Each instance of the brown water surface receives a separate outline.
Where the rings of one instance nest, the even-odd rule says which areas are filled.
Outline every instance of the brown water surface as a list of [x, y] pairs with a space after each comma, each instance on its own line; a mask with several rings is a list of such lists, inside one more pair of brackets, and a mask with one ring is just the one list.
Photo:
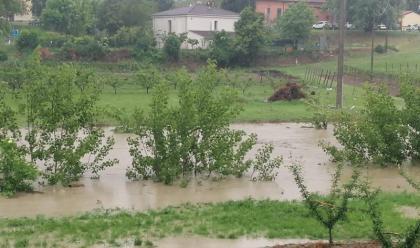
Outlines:
[[[229, 178], [221, 181], [197, 180], [192, 182], [185, 188], [175, 185], [169, 186], [149, 181], [132, 182], [125, 178], [126, 168], [130, 165], [131, 161], [126, 140], [129, 135], [113, 133], [111, 128], [106, 128], [107, 133], [114, 136], [117, 142], [110, 156], [119, 159], [120, 164], [103, 172], [99, 180], [91, 180], [87, 177], [81, 180], [82, 187], [66, 188], [59, 186], [39, 186], [35, 189], [43, 193], [27, 194], [19, 194], [11, 199], [0, 197], [0, 217], [32, 217], [37, 215], [56, 216], [71, 215], [99, 208], [120, 208], [138, 210], [144, 210], [185, 203], [216, 202], [231, 200], [239, 200], [251, 197], [257, 199], [291, 200], [300, 198], [298, 190], [289, 171], [285, 168], [280, 169], [278, 178], [273, 182], [251, 182], [247, 176], [241, 179]], [[304, 175], [309, 188], [320, 193], [327, 193], [330, 185], [330, 173], [334, 168], [318, 145], [320, 140], [334, 141], [331, 130], [319, 130], [303, 127], [303, 124], [283, 123], [285, 124], [234, 124], [233, 128], [244, 130], [258, 135], [258, 145], [252, 153], [260, 146], [267, 143], [274, 145], [274, 155], [283, 155], [287, 165], [290, 161], [290, 156], [301, 161], [304, 167]], [[387, 168], [372, 168], [364, 173], [368, 174], [374, 184], [386, 191], [397, 192], [411, 189], [404, 179], [399, 176], [397, 169]], [[408, 174], [416, 178], [420, 178], [420, 166], [409, 168]], [[345, 168], [344, 177], [349, 178], [351, 174], [351, 168]]]

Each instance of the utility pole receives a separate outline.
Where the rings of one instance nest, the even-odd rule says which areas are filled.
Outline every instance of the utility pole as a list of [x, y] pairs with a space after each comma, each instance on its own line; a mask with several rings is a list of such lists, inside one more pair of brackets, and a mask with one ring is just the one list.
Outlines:
[[346, 24], [346, 10], [347, 0], [341, 0], [340, 7], [339, 28], [339, 48], [338, 60], [337, 77], [337, 88], [336, 105], [337, 109], [338, 109], [342, 108], [343, 104], [343, 87], [344, 65], [344, 44]]

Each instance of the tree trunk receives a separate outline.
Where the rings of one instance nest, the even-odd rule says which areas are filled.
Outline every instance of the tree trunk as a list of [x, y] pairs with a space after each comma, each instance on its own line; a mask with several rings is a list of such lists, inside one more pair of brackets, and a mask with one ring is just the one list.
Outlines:
[[332, 228], [329, 228], [329, 246], [332, 247], [333, 245], [333, 239], [332, 232]]

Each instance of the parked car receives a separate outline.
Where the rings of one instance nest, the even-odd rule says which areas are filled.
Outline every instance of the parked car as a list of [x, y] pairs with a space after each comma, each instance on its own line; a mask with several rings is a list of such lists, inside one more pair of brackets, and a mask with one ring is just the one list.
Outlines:
[[416, 31], [420, 31], [420, 25], [414, 24], [412, 25], [407, 25], [409, 26], [405, 27], [405, 31], [410, 31], [408, 32]]
[[312, 26], [314, 30], [315, 29], [328, 29], [332, 28], [332, 25], [327, 21], [321, 21], [317, 23]]
[[377, 27], [378, 30], [387, 30], [388, 29], [386, 25], [382, 24], [379, 24]]

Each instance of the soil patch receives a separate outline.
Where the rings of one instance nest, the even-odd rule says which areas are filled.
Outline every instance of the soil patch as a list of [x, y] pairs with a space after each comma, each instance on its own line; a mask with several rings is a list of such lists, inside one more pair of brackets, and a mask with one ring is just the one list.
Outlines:
[[[381, 247], [379, 243], [377, 242], [356, 242], [354, 243], [349, 243], [341, 244], [339, 243], [332, 246], [332, 247], [341, 248], [377, 248]], [[328, 243], [308, 243], [306, 244], [296, 244], [282, 245], [278, 245], [271, 248], [328, 248], [330, 247]]]
[[356, 86], [361, 86], [367, 83], [370, 84], [377, 86], [384, 84], [386, 85], [389, 91], [390, 95], [395, 96], [399, 96], [400, 94], [400, 86], [398, 82], [394, 79], [379, 77], [374, 77], [373, 82], [374, 83], [370, 83], [370, 77], [365, 75], [356, 75], [346, 74], [343, 79], [345, 84]]
[[300, 99], [305, 98], [305, 95], [302, 90], [302, 86], [296, 83], [289, 83], [277, 90], [277, 91], [267, 100], [271, 102], [278, 101], [282, 101], [286, 100], [288, 101]]

